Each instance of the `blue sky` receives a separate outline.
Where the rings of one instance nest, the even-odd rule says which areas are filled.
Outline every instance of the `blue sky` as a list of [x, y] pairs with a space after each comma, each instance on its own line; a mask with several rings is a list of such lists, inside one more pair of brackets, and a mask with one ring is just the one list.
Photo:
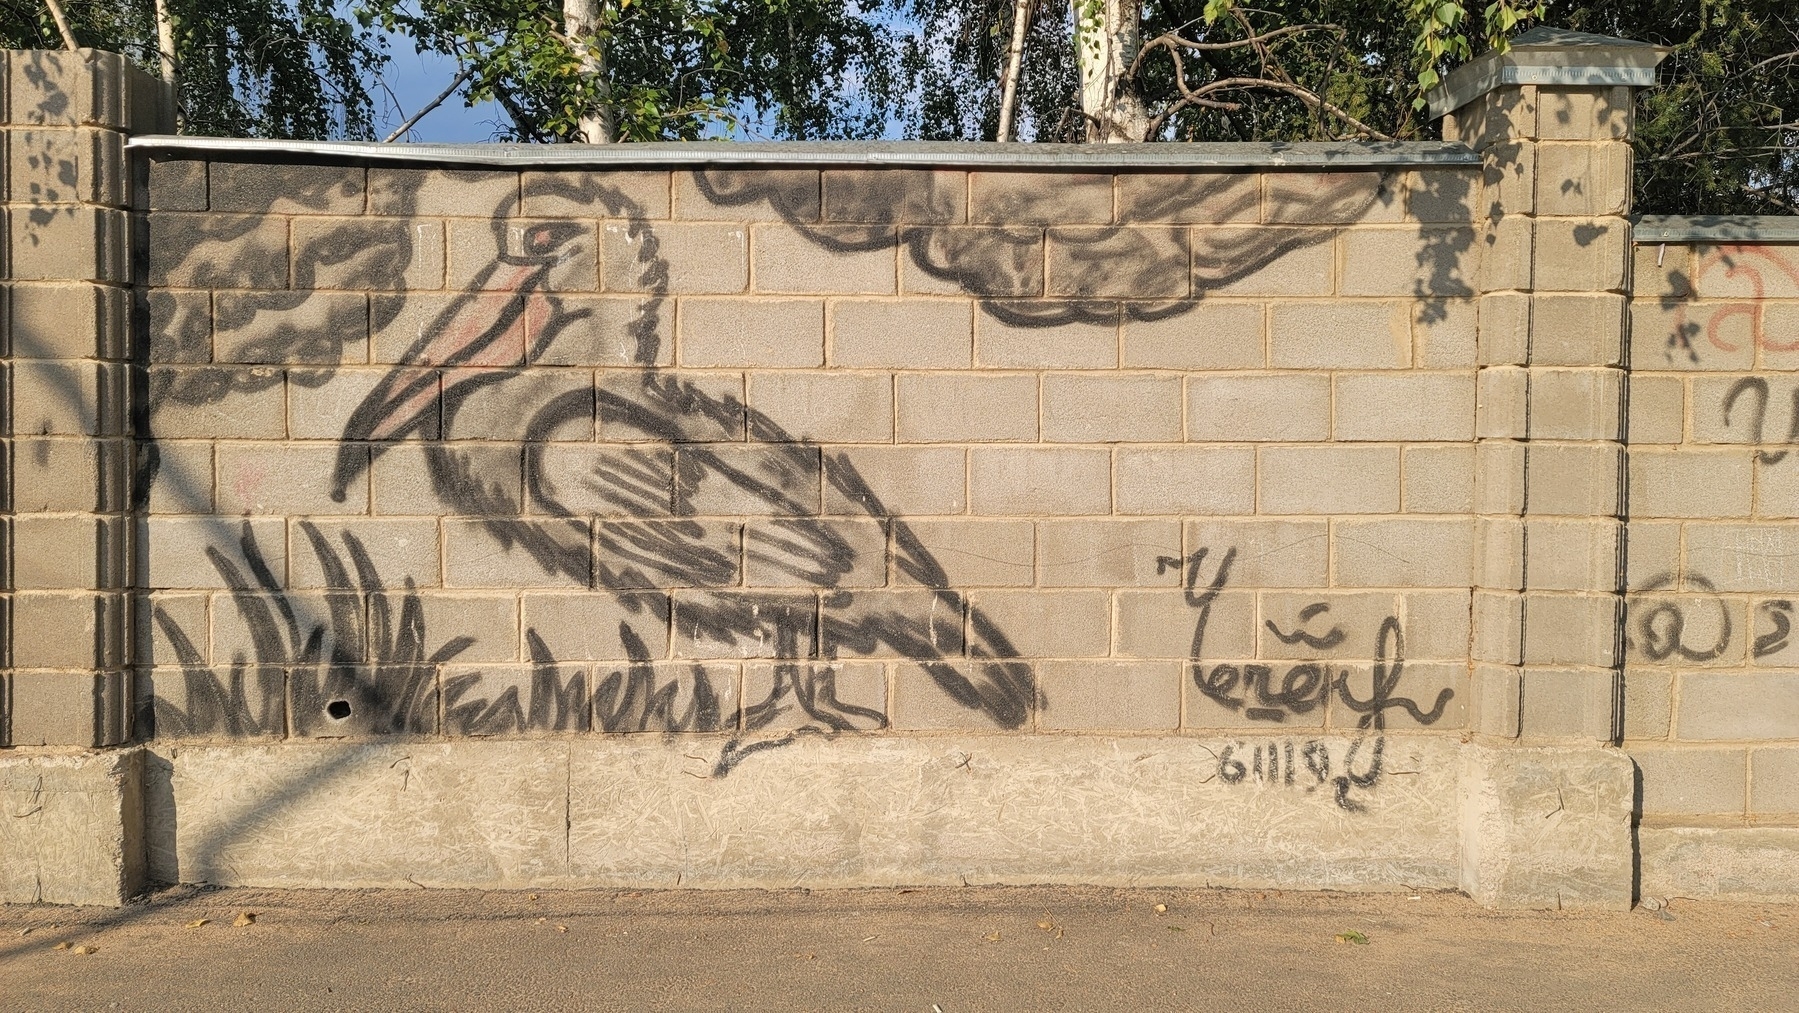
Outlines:
[[[379, 96], [386, 108], [378, 111], [377, 136], [384, 136], [442, 91], [456, 73], [455, 63], [450, 58], [435, 54], [415, 54], [410, 43], [403, 38], [393, 38], [391, 42], [392, 59], [384, 76], [394, 101]], [[505, 114], [492, 101], [469, 109], [460, 96], [452, 96], [422, 120], [407, 139], [415, 141], [470, 142], [491, 140], [506, 121]]]

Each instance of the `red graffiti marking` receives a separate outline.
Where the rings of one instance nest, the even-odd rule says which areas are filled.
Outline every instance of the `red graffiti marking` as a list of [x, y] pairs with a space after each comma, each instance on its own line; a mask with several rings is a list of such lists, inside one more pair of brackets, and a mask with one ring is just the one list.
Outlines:
[[[1753, 289], [1753, 296], [1715, 308], [1704, 328], [1707, 338], [1714, 347], [1727, 352], [1739, 351], [1740, 346], [1726, 341], [1720, 334], [1720, 326], [1729, 318], [1740, 316], [1746, 318], [1753, 343], [1766, 351], [1790, 351], [1799, 349], [1799, 339], [1785, 343], [1770, 340], [1764, 330], [1765, 306], [1764, 271], [1779, 272], [1799, 287], [1799, 269], [1768, 246], [1724, 245], [1703, 259], [1695, 272], [1694, 288], [1697, 292], [1700, 281], [1710, 272], [1722, 270], [1724, 280], [1746, 280]], [[1687, 333], [1686, 305], [1677, 309], [1677, 333]]]

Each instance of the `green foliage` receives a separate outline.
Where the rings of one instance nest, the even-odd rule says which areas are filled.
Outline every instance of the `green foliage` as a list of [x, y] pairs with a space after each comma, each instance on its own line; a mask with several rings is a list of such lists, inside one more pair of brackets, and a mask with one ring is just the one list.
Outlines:
[[[368, 87], [387, 59], [377, 40], [360, 26], [339, 16], [330, 0], [169, 0], [181, 68], [180, 101], [187, 133], [313, 139], [338, 137], [367, 138], [373, 134], [373, 105]], [[153, 0], [66, 0], [65, 8], [79, 44], [122, 53], [153, 73], [160, 73]], [[9, 48], [64, 48], [46, 7], [30, 0], [0, 6], [0, 42]]]
[[365, 22], [408, 35], [420, 50], [450, 55], [472, 74], [463, 96], [470, 105], [493, 98], [510, 115], [514, 139], [553, 142], [578, 136], [582, 114], [603, 102], [612, 108], [620, 140], [697, 139], [750, 121], [781, 138], [878, 136], [884, 128], [897, 87], [893, 41], [882, 25], [861, 16], [850, 0], [616, 0], [601, 6], [601, 24], [592, 41], [607, 68], [603, 81], [581, 74], [581, 57], [564, 33], [561, 0], [366, 0], [357, 10]]

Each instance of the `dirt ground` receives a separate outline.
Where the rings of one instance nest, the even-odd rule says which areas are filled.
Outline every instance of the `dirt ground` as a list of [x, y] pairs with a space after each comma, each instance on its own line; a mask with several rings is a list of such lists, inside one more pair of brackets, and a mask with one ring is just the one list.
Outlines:
[[1799, 1010], [1799, 908], [1674, 901], [1660, 911], [1492, 913], [1455, 894], [1351, 895], [1282, 892], [981, 887], [919, 890], [580, 892], [170, 890], [123, 909], [0, 906], [0, 1010], [884, 1010], [953, 1013], [982, 1010]]

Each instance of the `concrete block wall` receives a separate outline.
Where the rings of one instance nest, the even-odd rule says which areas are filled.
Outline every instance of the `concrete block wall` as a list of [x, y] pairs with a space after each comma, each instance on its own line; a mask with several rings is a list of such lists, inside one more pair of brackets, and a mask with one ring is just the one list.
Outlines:
[[1799, 583], [1788, 545], [1799, 538], [1799, 489], [1793, 476], [1799, 404], [1799, 252], [1783, 219], [1756, 223], [1774, 237], [1728, 239], [1723, 223], [1659, 221], [1671, 238], [1639, 240], [1634, 249], [1630, 389], [1629, 558], [1625, 746], [1642, 770], [1642, 817], [1647, 828], [1791, 828], [1799, 826], [1799, 682], [1791, 636], [1792, 600]]
[[514, 735], [634, 731], [1115, 732], [1464, 730], [1474, 542], [1478, 166], [1343, 172], [1092, 173], [835, 168], [488, 172], [169, 159], [148, 164], [148, 500], [141, 526], [140, 714], [158, 739]]

